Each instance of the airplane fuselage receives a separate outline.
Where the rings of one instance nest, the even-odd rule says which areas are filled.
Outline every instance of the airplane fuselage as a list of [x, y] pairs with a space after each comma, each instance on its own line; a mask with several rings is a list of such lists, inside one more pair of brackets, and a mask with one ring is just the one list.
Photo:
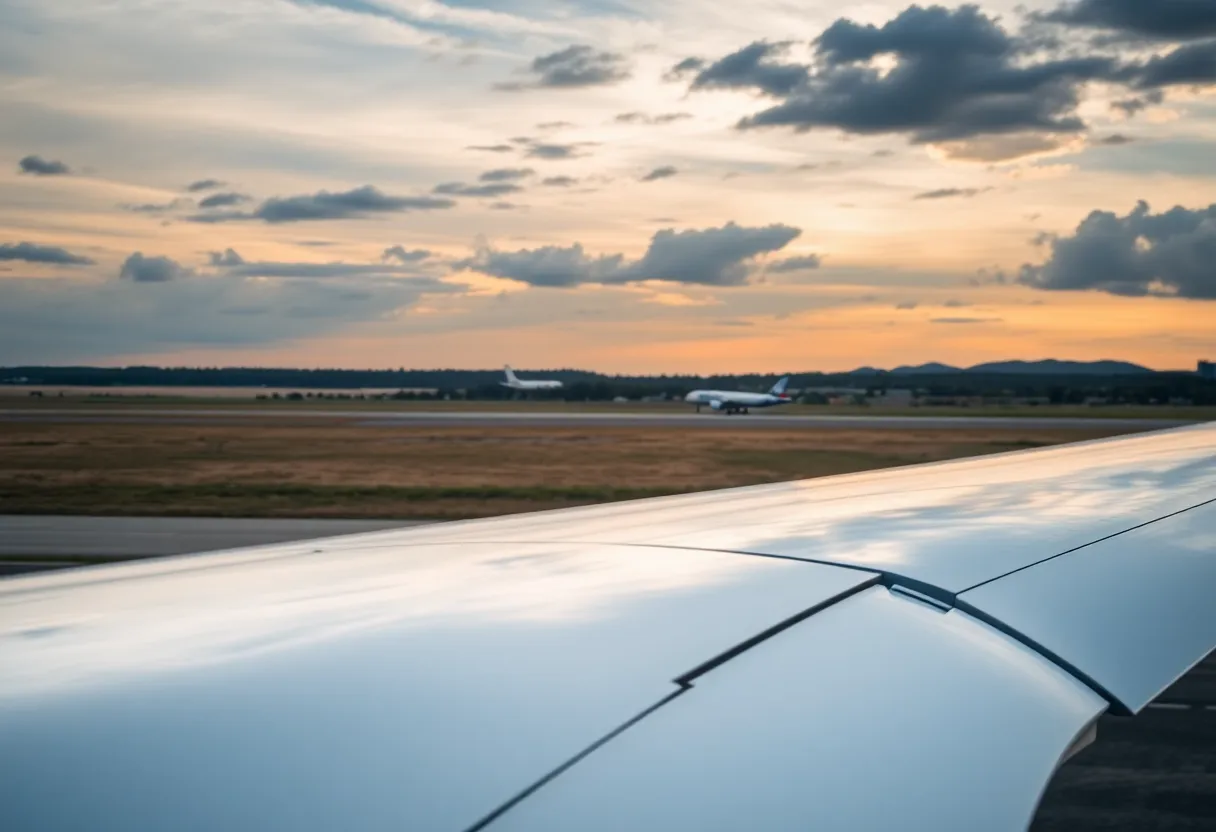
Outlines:
[[787, 404], [791, 401], [789, 397], [775, 395], [768, 393], [750, 393], [738, 391], [696, 390], [684, 397], [686, 402], [697, 405], [698, 409], [703, 406], [709, 406], [713, 409], [728, 413], [745, 412], [753, 408], [767, 408]]
[[499, 382], [500, 385], [511, 389], [520, 390], [552, 390], [561, 389], [564, 385], [559, 381], [525, 381], [517, 380], [513, 382]]

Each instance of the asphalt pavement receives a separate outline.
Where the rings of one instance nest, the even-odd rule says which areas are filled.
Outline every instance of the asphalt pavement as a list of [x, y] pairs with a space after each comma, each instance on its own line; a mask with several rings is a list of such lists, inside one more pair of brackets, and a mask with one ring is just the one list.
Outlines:
[[99, 562], [194, 553], [423, 525], [426, 521], [409, 521], [302, 519], [34, 516], [0, 516], [0, 576], [87, 562]]
[[1151, 430], [1185, 426], [1195, 421], [1172, 419], [967, 416], [870, 416], [796, 415], [767, 412], [730, 416], [720, 413], [687, 411], [666, 413], [635, 412], [479, 411], [394, 411], [334, 409], [202, 408], [94, 409], [0, 409], [0, 421], [32, 423], [107, 423], [217, 425], [272, 421], [294, 422], [311, 419], [340, 419], [361, 427], [512, 427], [635, 427], [783, 429], [949, 429], [978, 428]]

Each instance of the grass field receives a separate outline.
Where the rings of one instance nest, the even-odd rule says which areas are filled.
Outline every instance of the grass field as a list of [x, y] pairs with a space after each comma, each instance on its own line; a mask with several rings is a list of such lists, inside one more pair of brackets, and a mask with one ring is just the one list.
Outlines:
[[[227, 409], [306, 412], [312, 411], [423, 412], [505, 412], [690, 413], [694, 408], [682, 402], [642, 403], [583, 402], [510, 400], [498, 401], [384, 401], [349, 399], [261, 400], [251, 398], [174, 396], [74, 396], [39, 398], [24, 396], [0, 395], [0, 409], [25, 410], [133, 409], [200, 408], [219, 411]], [[1074, 405], [951, 407], [893, 407], [789, 405], [766, 411], [757, 411], [752, 417], [773, 415], [973, 417], [1031, 418], [1150, 419], [1207, 421], [1216, 419], [1216, 407], [1184, 406], [1078, 406]]]
[[1042, 446], [1112, 434], [1118, 431], [1064, 429], [868, 430], [681, 430], [677, 428], [531, 428], [387, 427], [373, 431], [324, 420], [270, 426], [264, 423], [217, 426], [0, 423], [0, 513], [326, 517], [439, 518], [474, 517], [834, 474]]

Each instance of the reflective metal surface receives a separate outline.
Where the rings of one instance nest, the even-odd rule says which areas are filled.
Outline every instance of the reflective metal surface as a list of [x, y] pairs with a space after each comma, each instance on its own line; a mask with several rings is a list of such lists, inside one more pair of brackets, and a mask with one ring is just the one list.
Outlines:
[[1093, 545], [1008, 576], [959, 596], [959, 600], [1040, 644], [1102, 686], [1129, 712], [1139, 711], [1216, 646], [1216, 504], [1209, 504]]
[[422, 546], [358, 550], [348, 542], [341, 553], [326, 552], [324, 542], [19, 578], [0, 584], [0, 827], [4, 832], [213, 830], [461, 830], [596, 740], [679, 689], [671, 680], [777, 623], [873, 579], [863, 572], [782, 560], [715, 553], [588, 545]]
[[392, 545], [417, 540], [454, 541], [557, 541], [664, 545], [757, 553], [852, 565], [910, 579], [954, 593], [1072, 549], [1216, 497], [1216, 425], [1212, 424], [1179, 430], [893, 470], [454, 524], [428, 529], [361, 536], [354, 545]]
[[750, 650], [698, 680], [693, 688], [653, 713], [524, 800], [488, 827], [491, 832], [617, 832], [621, 830], [696, 830], [702, 832], [837, 830], [956, 830], [960, 832], [1025, 830], [1056, 764], [1106, 706], [1104, 700], [1053, 665], [959, 611], [945, 613], [874, 587], [847, 599]]

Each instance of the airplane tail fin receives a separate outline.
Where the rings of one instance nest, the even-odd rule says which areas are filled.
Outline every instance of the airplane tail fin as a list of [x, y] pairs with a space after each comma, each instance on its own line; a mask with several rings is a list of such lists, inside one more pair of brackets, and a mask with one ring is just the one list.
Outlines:
[[770, 391], [770, 395], [777, 396], [782, 396], [784, 395], [789, 382], [789, 376], [780, 379], [773, 387]]
[[516, 377], [514, 372], [510, 366], [505, 366], [504, 369], [507, 380], [510, 383], [514, 383], [518, 381], [517, 377]]

